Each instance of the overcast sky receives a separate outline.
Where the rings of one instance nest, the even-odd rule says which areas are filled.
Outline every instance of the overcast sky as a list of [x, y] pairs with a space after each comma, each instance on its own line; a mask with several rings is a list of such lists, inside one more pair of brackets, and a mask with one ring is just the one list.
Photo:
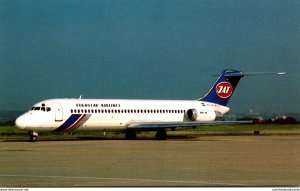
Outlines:
[[0, 91], [0, 110], [26, 110], [38, 101], [51, 98], [69, 98], [78, 97], [82, 94], [84, 98], [127, 98], [150, 99], [196, 99], [203, 96], [217, 78], [210, 75], [219, 74], [225, 67], [245, 71], [288, 71], [288, 76], [264, 76], [243, 78], [229, 103], [232, 111], [246, 111], [250, 109], [257, 111], [295, 112], [299, 110], [300, 76], [300, 1], [284, 0], [166, 0], [72, 0], [0, 0]]

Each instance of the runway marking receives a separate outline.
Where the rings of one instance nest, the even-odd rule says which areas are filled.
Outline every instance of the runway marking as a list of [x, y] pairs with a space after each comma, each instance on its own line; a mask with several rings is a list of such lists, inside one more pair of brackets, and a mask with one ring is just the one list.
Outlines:
[[0, 173], [0, 177], [14, 177], [33, 178], [45, 178], [64, 179], [82, 179], [97, 180], [101, 180], [120, 181], [129, 181], [136, 182], [134, 181], [141, 182], [147, 182], [174, 183], [194, 184], [209, 185], [228, 186], [252, 186], [254, 185], [244, 184], [231, 183], [215, 182], [196, 181], [176, 180], [167, 180], [147, 179], [141, 179], [121, 178], [115, 178], [87, 177], [67, 176], [54, 176], [34, 175], [7, 175], [3, 174], [2, 176]]

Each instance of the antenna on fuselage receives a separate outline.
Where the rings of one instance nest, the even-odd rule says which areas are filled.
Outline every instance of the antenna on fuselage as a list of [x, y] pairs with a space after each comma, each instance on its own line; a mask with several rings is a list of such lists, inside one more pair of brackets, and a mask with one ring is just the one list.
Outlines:
[[78, 99], [82, 99], [82, 94], [81, 94]]

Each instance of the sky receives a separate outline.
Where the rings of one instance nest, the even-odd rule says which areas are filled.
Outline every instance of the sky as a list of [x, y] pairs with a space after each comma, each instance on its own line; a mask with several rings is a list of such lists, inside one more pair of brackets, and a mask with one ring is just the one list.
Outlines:
[[0, 91], [0, 110], [28, 110], [34, 103], [51, 98], [77, 98], [81, 95], [85, 98], [180, 99], [196, 99], [204, 96], [216, 80], [215, 74], [220, 74], [223, 69], [228, 68], [249, 72], [284, 71], [289, 72], [284, 76], [268, 76], [246, 77], [242, 79], [228, 105], [234, 112], [243, 112], [251, 109], [262, 112], [297, 112], [299, 108], [300, 80], [300, 1], [294, 0], [128, 0], [0, 0]]

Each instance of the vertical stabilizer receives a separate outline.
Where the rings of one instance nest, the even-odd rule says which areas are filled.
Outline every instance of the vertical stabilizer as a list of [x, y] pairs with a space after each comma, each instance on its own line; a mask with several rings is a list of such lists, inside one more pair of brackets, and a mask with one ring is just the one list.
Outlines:
[[240, 71], [236, 70], [232, 70], [226, 69], [221, 74], [218, 79], [209, 91], [204, 97], [199, 100], [203, 101], [210, 102], [219, 104], [220, 105], [226, 106], [234, 91], [238, 84], [239, 80], [243, 77], [244, 77], [244, 73]]

